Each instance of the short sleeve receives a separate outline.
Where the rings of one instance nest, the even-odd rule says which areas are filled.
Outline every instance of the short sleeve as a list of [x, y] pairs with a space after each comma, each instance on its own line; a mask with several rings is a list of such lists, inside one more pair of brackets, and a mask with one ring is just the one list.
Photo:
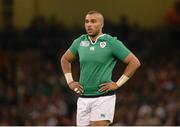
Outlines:
[[124, 61], [124, 60], [129, 54], [130, 53], [132, 52], [120, 41], [116, 39], [112, 39], [112, 51], [114, 56], [123, 61]]
[[79, 39], [75, 39], [77, 40], [74, 40], [69, 49], [70, 49], [70, 50], [77, 58], [78, 54], [79, 42]]

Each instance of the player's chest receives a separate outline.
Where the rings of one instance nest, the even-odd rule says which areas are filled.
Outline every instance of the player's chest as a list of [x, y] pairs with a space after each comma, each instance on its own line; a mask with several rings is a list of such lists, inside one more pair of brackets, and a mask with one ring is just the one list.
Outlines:
[[112, 54], [111, 53], [111, 48], [109, 44], [107, 44], [109, 43], [104, 41], [98, 42], [97, 42], [94, 44], [93, 44], [88, 41], [82, 41], [80, 44], [78, 52], [79, 54], [80, 61], [84, 61], [99, 62], [103, 62], [110, 58]]

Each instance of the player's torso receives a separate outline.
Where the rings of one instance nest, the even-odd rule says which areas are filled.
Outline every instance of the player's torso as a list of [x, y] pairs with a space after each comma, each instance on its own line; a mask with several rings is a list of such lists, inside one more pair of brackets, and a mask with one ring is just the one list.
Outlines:
[[98, 38], [94, 43], [87, 37], [82, 39], [79, 44], [78, 53], [80, 64], [80, 69], [81, 67], [80, 74], [80, 82], [84, 89], [84, 91], [83, 95], [98, 95], [103, 94], [98, 91], [99, 87], [100, 89], [99, 85], [102, 83], [111, 81], [111, 72], [115, 62], [114, 63], [114, 58], [112, 54], [112, 49], [110, 44], [110, 40], [109, 40], [102, 36], [103, 37]]

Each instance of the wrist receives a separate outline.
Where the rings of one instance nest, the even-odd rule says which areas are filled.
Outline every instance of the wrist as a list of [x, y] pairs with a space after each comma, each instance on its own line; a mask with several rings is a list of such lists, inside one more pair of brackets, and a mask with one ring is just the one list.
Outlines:
[[74, 82], [72, 75], [72, 73], [65, 73], [65, 77], [68, 85], [73, 82]]
[[118, 87], [121, 87], [128, 79], [129, 81], [129, 77], [124, 74], [123, 74], [116, 83]]

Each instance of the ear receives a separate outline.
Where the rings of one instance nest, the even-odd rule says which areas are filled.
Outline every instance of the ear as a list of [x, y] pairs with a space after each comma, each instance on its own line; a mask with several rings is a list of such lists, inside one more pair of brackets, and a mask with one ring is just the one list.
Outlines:
[[104, 23], [102, 21], [101, 25], [102, 29], [104, 27]]

